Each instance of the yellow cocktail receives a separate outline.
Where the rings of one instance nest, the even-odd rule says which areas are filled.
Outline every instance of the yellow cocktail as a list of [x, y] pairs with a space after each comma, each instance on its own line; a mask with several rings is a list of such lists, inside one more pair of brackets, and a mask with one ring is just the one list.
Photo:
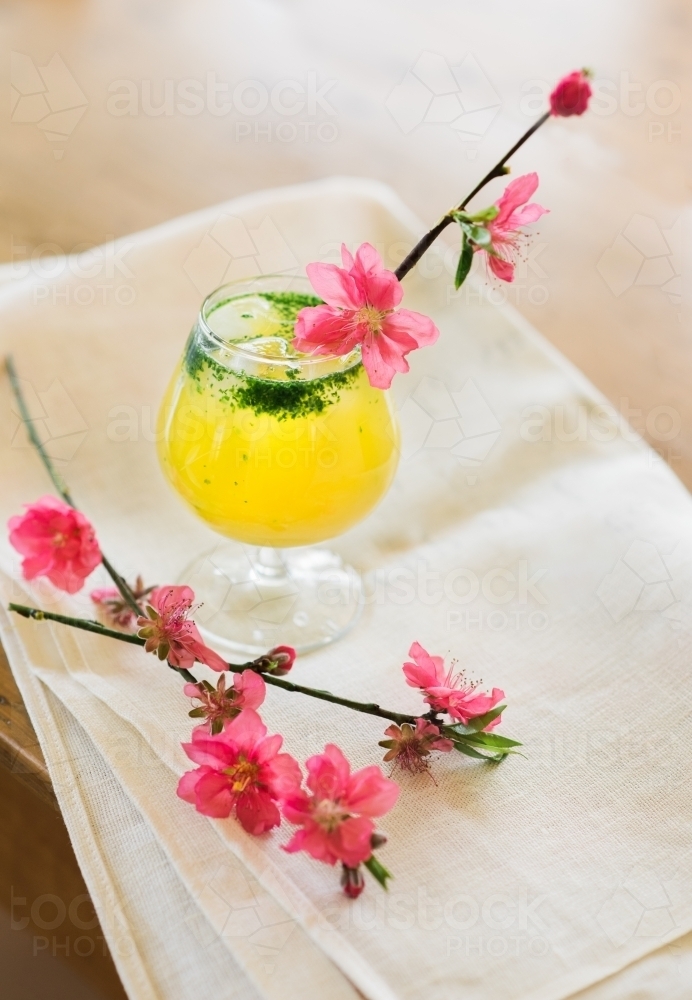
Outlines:
[[[399, 448], [398, 426], [388, 394], [370, 386], [357, 350], [344, 357], [314, 358], [298, 354], [292, 346], [293, 325], [299, 308], [318, 303], [301, 279], [261, 278], [247, 284], [224, 286], [207, 299], [188, 342], [184, 358], [165, 395], [159, 418], [159, 456], [166, 475], [184, 500], [217, 532], [253, 546], [282, 548], [309, 545], [340, 534], [363, 518], [385, 494], [396, 470]], [[237, 556], [213, 557], [215, 567], [236, 590], [247, 574], [260, 573], [259, 585], [280, 577], [299, 586], [300, 570], [265, 551], [244, 558], [250, 569], [240, 570]], [[229, 608], [227, 593], [221, 603], [218, 596], [212, 603], [215, 618], [239, 616], [238, 608]], [[208, 623], [209, 633], [220, 632], [228, 643], [238, 631], [238, 621], [220, 627], [220, 620]], [[193, 566], [198, 596], [207, 603], [205, 576], [215, 571]], [[285, 618], [273, 637], [289, 644]], [[320, 642], [334, 638], [334, 613], [328, 614], [332, 624]], [[261, 644], [254, 627], [252, 642], [241, 641], [242, 649]], [[303, 621], [304, 608], [291, 614]]]

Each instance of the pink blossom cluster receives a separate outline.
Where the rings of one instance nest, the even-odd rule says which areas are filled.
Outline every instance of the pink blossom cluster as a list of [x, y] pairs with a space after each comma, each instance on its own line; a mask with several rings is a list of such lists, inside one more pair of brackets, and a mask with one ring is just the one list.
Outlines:
[[[500, 723], [500, 711], [496, 714], [492, 712], [504, 699], [504, 691], [494, 687], [489, 695], [481, 691], [478, 683], [469, 681], [463, 672], [454, 672], [454, 668], [446, 669], [442, 657], [430, 655], [418, 642], [414, 642], [408, 652], [412, 660], [404, 663], [403, 670], [408, 686], [419, 689], [430, 708], [429, 716], [416, 718], [415, 724], [392, 725], [385, 730], [386, 739], [379, 744], [388, 750], [383, 759], [412, 773], [427, 771], [430, 763], [429, 758], [433, 751], [450, 752], [456, 744], [444, 735], [439, 715], [448, 715], [453, 723], [471, 724], [478, 719], [479, 732], [488, 733]], [[487, 721], [482, 717], [489, 713], [496, 716]]]
[[[372, 387], [388, 390], [395, 374], [409, 372], [407, 355], [416, 349], [434, 344], [440, 333], [430, 317], [400, 307], [404, 292], [397, 274], [385, 268], [377, 249], [363, 242], [353, 255], [344, 244], [341, 249], [342, 267], [317, 261], [307, 265], [306, 272], [314, 290], [323, 300], [322, 304], [304, 308], [298, 313], [293, 344], [298, 351], [308, 354], [344, 356], [360, 347], [363, 365]], [[458, 288], [469, 272], [474, 254], [480, 253], [495, 276], [505, 282], [513, 282], [525, 227], [538, 221], [548, 210], [529, 200], [539, 185], [538, 174], [530, 173], [510, 181], [501, 197], [489, 208], [470, 214], [463, 209], [449, 211], [448, 217], [459, 222], [464, 233], [456, 282]], [[581, 70], [569, 74], [560, 80], [550, 95], [550, 110], [546, 116], [565, 117], [584, 114], [592, 94], [588, 71]], [[509, 171], [502, 160], [492, 177]]]
[[[263, 701], [266, 688], [260, 676], [249, 669], [235, 677], [234, 717], [224, 716], [221, 729], [214, 731], [216, 705], [206, 715], [206, 722], [193, 730], [191, 742], [182, 745], [188, 757], [198, 766], [181, 777], [177, 795], [194, 806], [202, 815], [225, 819], [233, 814], [248, 834], [262, 835], [286, 820], [299, 828], [283, 848], [290, 853], [305, 851], [315, 859], [330, 865], [342, 862], [344, 891], [350, 896], [357, 896], [364, 885], [358, 866], [371, 860], [374, 846], [385, 841], [376, 834], [374, 820], [389, 811], [397, 801], [399, 785], [383, 776], [378, 766], [369, 766], [353, 773], [345, 756], [335, 744], [328, 744], [323, 752], [306, 761], [307, 779], [304, 787], [301, 767], [291, 755], [281, 752], [283, 736], [270, 734], [257, 711]], [[184, 692], [199, 700], [199, 685], [187, 685]]]

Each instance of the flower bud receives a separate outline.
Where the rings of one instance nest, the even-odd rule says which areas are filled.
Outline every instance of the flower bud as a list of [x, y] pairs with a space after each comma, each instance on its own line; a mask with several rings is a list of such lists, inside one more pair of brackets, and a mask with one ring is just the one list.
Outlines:
[[274, 646], [266, 655], [266, 659], [269, 660], [271, 665], [266, 668], [267, 672], [277, 677], [281, 677], [285, 674], [287, 674], [295, 662], [296, 656], [296, 652], [293, 646]]
[[589, 72], [585, 69], [569, 74], [559, 81], [550, 96], [551, 115], [564, 117], [583, 114], [587, 109], [589, 100], [592, 94], [592, 90], [588, 80]]
[[342, 863], [341, 885], [345, 894], [350, 898], [354, 899], [358, 897], [365, 887], [365, 883], [359, 867], [355, 868], [350, 867]]

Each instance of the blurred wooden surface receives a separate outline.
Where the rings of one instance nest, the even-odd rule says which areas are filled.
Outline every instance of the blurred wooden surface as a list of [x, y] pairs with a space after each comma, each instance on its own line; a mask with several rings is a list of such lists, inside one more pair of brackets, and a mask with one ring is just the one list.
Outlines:
[[[37, 786], [18, 782], [9, 771], [0, 768], [0, 800], [2, 804], [2, 820], [0, 826], [0, 963], [2, 974], [0, 993], [4, 1000], [124, 1000], [125, 996], [72, 850], [66, 828], [56, 807], [34, 793]], [[38, 752], [35, 763], [45, 769]], [[15, 770], [14, 776], [26, 774]]]
[[[325, 4], [315, 0], [198, 0], [6, 0], [0, 10], [5, 94], [14, 86], [11, 110], [0, 115], [0, 262], [6, 262], [4, 279], [41, 267], [46, 255], [74, 252], [239, 194], [337, 173], [373, 176], [391, 184], [421, 217], [431, 222], [464, 194], [532, 120], [525, 101], [538, 80], [548, 83], [577, 66], [591, 65], [601, 83], [599, 110], [579, 120], [553, 122], [516, 156], [513, 172], [540, 171], [539, 200], [550, 207], [512, 287], [498, 290], [597, 385], [664, 457], [688, 487], [692, 485], [692, 343], [682, 278], [688, 245], [690, 47], [692, 43], [692, 11], [686, 0], [585, 0], [577, 6], [564, 0], [497, 0], [490, 4], [387, 0], [374, 6], [366, 0]], [[16, 796], [14, 835], [38, 822], [31, 810], [44, 810], [56, 849], [69, 853], [40, 749], [4, 657], [0, 657], [0, 761], [44, 802]], [[404, 79], [421, 78], [419, 58], [427, 51], [437, 68], [470, 65], [478, 104], [491, 107], [487, 124], [464, 138], [425, 110], [404, 126], [391, 97]], [[251, 107], [281, 81], [292, 82], [264, 111]], [[180, 100], [181, 89], [191, 83], [202, 104]], [[114, 103], [115, 92], [134, 95], [126, 107]], [[228, 87], [209, 97], [209, 82]], [[306, 100], [296, 117], [291, 104]]]
[[57, 812], [58, 808], [45, 762], [33, 728], [8, 664], [4, 650], [0, 647], [0, 761], [15, 778], [39, 796], [47, 806]]

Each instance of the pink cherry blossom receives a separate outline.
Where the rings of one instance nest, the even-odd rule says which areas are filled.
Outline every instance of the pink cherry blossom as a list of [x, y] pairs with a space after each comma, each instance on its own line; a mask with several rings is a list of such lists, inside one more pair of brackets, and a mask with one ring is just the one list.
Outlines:
[[[114, 587], [98, 588], [90, 592], [90, 598], [100, 612], [100, 616], [109, 624], [130, 632], [136, 631], [137, 617], [134, 612], [125, 601], [119, 591]], [[145, 588], [142, 577], [138, 575], [135, 585], [131, 589], [136, 601], [141, 605], [142, 601], [151, 593], [154, 587]]]
[[339, 748], [329, 743], [323, 753], [309, 758], [305, 763], [308, 771], [307, 792], [298, 786], [283, 800], [282, 813], [291, 823], [301, 826], [284, 849], [291, 853], [304, 850], [317, 860], [333, 865], [339, 860], [352, 869], [372, 857], [373, 817], [382, 816], [394, 806], [400, 790], [396, 783], [384, 777], [378, 766], [368, 766], [352, 774], [349, 763]]
[[363, 363], [372, 386], [383, 389], [389, 388], [395, 373], [409, 371], [406, 355], [414, 349], [433, 344], [440, 334], [432, 320], [422, 314], [405, 309], [396, 309], [403, 297], [403, 288], [393, 271], [386, 270], [376, 249], [367, 242], [359, 247], [354, 258], [344, 244], [341, 251], [343, 267], [322, 263], [310, 263], [306, 270], [313, 287], [326, 304], [302, 309], [298, 314], [293, 345], [299, 351], [313, 354], [346, 355], [360, 344]]
[[[404, 662], [403, 669], [408, 685], [422, 690], [425, 694], [425, 700], [434, 711], [448, 714], [454, 719], [466, 724], [472, 719], [487, 713], [504, 699], [504, 691], [493, 687], [491, 695], [478, 691], [478, 685], [467, 680], [463, 672], [455, 673], [452, 668], [445, 672], [443, 657], [429, 655], [418, 642], [414, 642], [408, 653], [414, 662]], [[499, 724], [500, 716], [485, 727], [483, 731], [489, 731]]]
[[138, 635], [146, 640], [144, 649], [148, 652], [156, 652], [160, 659], [166, 659], [172, 666], [187, 669], [197, 660], [218, 671], [226, 671], [229, 665], [215, 652], [205, 645], [195, 623], [188, 618], [194, 599], [194, 592], [188, 586], [161, 586], [150, 594], [147, 615], [136, 619], [139, 626]]
[[384, 730], [389, 739], [380, 741], [379, 745], [388, 749], [383, 758], [385, 762], [392, 761], [403, 769], [413, 773], [423, 772], [429, 769], [428, 758], [432, 751], [449, 752], [455, 747], [452, 741], [441, 736], [439, 728], [424, 718], [416, 718], [415, 729], [410, 723], [403, 723], [401, 727], [394, 724]]
[[237, 819], [248, 833], [258, 835], [280, 824], [281, 818], [276, 802], [299, 785], [301, 777], [299, 764], [287, 753], [279, 753], [282, 743], [281, 735], [267, 736], [267, 730], [256, 711], [246, 707], [221, 733], [212, 736], [199, 727], [192, 733], [192, 742], [182, 745], [190, 760], [201, 766], [183, 775], [176, 790], [179, 797], [192, 804], [203, 815], [226, 819], [234, 810]]
[[564, 117], [583, 114], [586, 110], [593, 92], [588, 79], [588, 71], [581, 70], [570, 73], [560, 80], [550, 95], [550, 107], [552, 115]]
[[10, 544], [24, 557], [22, 564], [22, 573], [26, 579], [30, 580], [45, 575], [58, 588], [72, 594], [81, 590], [85, 580], [101, 561], [101, 552], [92, 526], [84, 515], [56, 497], [45, 495], [34, 503], [26, 506], [26, 514], [11, 517], [8, 522]]
[[207, 731], [217, 733], [221, 731], [225, 722], [232, 720], [245, 708], [258, 709], [264, 701], [266, 694], [266, 685], [260, 674], [251, 669], [233, 675], [233, 687], [226, 689], [226, 673], [221, 673], [216, 690], [206, 681], [185, 684], [183, 690], [188, 697], [198, 700], [202, 703], [188, 714], [194, 718], [204, 718]]
[[537, 221], [541, 216], [549, 211], [536, 203], [526, 204], [537, 188], [540, 180], [535, 172], [518, 177], [509, 184], [495, 206], [499, 213], [485, 225], [491, 236], [492, 253], [476, 246], [476, 252], [486, 253], [489, 267], [498, 278], [510, 283], [514, 280], [515, 260], [519, 248], [521, 227]]

